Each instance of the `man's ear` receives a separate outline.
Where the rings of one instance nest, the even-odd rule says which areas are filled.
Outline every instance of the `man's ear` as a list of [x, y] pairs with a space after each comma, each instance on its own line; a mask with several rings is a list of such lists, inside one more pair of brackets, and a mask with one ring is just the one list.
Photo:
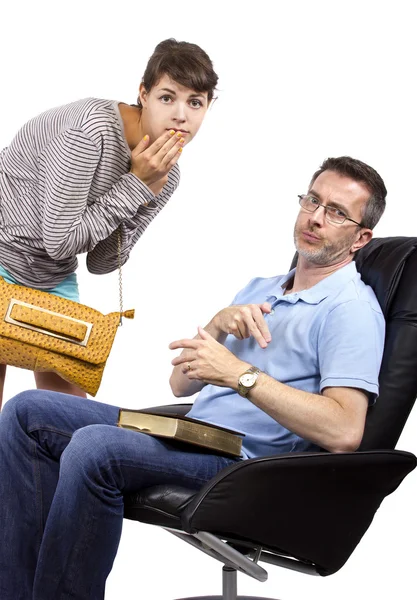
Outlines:
[[147, 99], [148, 93], [143, 83], [141, 83], [139, 89], [139, 95], [138, 99], [139, 99], [141, 104], [144, 109], [147, 103]]
[[370, 242], [373, 236], [373, 232], [372, 230], [367, 228], [364, 228], [360, 230], [360, 234], [358, 238], [354, 243], [351, 248], [351, 253], [354, 253], [358, 250], [363, 247]]

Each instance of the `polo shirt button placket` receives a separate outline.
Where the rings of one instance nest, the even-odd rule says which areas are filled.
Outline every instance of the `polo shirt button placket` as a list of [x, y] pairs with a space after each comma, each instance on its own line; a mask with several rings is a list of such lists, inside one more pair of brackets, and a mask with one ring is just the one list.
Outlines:
[[273, 306], [277, 304], [277, 297], [275, 296], [267, 296], [265, 299], [265, 301], [271, 304], [271, 309], [270, 313], [268, 313], [264, 314], [264, 318], [270, 316], [272, 316], [275, 312], [275, 310]]

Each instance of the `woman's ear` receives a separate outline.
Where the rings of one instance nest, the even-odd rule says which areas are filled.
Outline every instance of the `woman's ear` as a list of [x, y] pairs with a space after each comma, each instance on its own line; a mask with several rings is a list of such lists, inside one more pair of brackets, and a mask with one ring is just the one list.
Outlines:
[[218, 98], [218, 96], [213, 96], [211, 100], [208, 103], [208, 110], [211, 110], [214, 104]]
[[145, 87], [143, 83], [141, 83], [139, 89], [139, 93], [138, 100], [139, 100], [142, 107], [144, 108], [146, 107], [147, 99], [148, 92], [147, 92]]

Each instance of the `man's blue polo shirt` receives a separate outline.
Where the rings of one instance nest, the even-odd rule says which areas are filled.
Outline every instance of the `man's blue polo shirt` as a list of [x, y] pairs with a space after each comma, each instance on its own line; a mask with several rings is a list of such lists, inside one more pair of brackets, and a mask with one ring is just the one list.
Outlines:
[[[265, 316], [272, 338], [267, 348], [262, 349], [254, 339], [240, 340], [229, 334], [224, 345], [239, 358], [253, 365], [282, 383], [298, 389], [317, 394], [327, 387], [352, 387], [367, 391], [372, 402], [378, 394], [378, 378], [384, 344], [385, 324], [383, 315], [372, 288], [364, 285], [353, 261], [309, 289], [284, 295], [285, 285], [294, 275], [295, 269], [286, 275], [269, 278], [255, 278], [236, 296], [232, 304], [242, 304], [270, 302], [272, 306], [272, 313]], [[244, 432], [243, 454], [245, 458], [297, 451], [313, 450], [317, 447], [286, 429], [251, 402], [229, 388], [210, 385], [206, 385], [198, 395], [188, 416]]]

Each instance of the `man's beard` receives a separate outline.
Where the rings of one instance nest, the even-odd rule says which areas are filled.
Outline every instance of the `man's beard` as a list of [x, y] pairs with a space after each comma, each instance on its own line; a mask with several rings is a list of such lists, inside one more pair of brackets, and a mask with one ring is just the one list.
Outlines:
[[[349, 251], [356, 238], [356, 232], [342, 239], [337, 242], [331, 243], [322, 240], [322, 244], [320, 247], [311, 249], [301, 248], [297, 240], [297, 238], [303, 234], [295, 226], [294, 233], [294, 241], [297, 252], [307, 260], [315, 265], [324, 266], [333, 264], [339, 262], [344, 259], [349, 255]], [[308, 231], [315, 235], [319, 235], [316, 231], [309, 229]]]

